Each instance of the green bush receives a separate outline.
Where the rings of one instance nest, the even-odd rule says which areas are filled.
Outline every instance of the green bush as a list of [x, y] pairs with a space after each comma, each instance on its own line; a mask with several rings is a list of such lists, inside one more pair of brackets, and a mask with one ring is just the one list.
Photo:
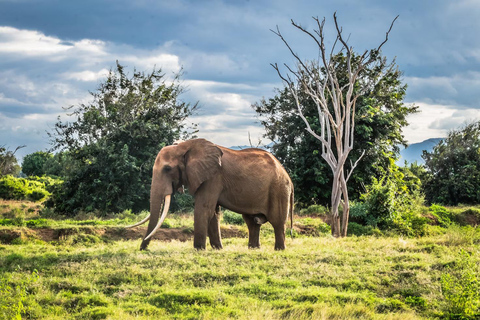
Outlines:
[[223, 221], [228, 224], [239, 225], [245, 224], [244, 223], [244, 221], [242, 215], [239, 214], [231, 211], [229, 210], [224, 210], [223, 213]]
[[28, 184], [26, 179], [20, 178], [16, 178], [10, 175], [7, 175], [0, 178], [0, 198], [12, 200], [21, 200], [26, 199], [28, 192]]
[[[0, 178], [0, 198], [11, 200], [20, 200], [41, 201], [49, 197], [50, 197], [51, 193], [47, 189], [45, 182], [41, 180], [42, 178], [35, 177], [32, 179], [18, 178], [8, 175]], [[52, 186], [61, 183], [61, 180], [49, 179], [45, 178], [44, 181], [47, 181], [48, 186]]]
[[50, 221], [46, 219], [42, 218], [39, 218], [35, 219], [27, 220], [25, 223], [26, 226], [30, 228], [38, 228], [45, 227], [50, 225]]
[[325, 206], [319, 205], [312, 205], [304, 209], [301, 209], [299, 213], [300, 216], [311, 215], [320, 216], [324, 216], [328, 214], [328, 210]]
[[25, 222], [23, 218], [21, 217], [15, 217], [17, 218], [7, 219], [9, 218], [4, 219], [0, 219], [0, 225], [3, 226], [16, 226], [20, 227], [25, 225]]
[[194, 198], [187, 192], [183, 192], [185, 193], [175, 193], [171, 207], [172, 212], [182, 213], [193, 212], [194, 208]]
[[40, 201], [50, 196], [50, 194], [47, 190], [37, 187], [36, 188], [31, 190], [29, 194], [27, 195], [27, 199], [35, 202]]
[[451, 217], [452, 216], [450, 212], [444, 207], [439, 205], [433, 204], [429, 207], [429, 211], [437, 220], [441, 227], [447, 227], [452, 224]]
[[32, 176], [27, 178], [30, 181], [36, 181], [41, 183], [48, 192], [52, 193], [56, 190], [55, 188], [63, 183], [63, 180], [55, 177], [56, 178], [49, 176]]
[[368, 235], [373, 235], [380, 236], [383, 234], [380, 230], [373, 227], [369, 225], [365, 226], [354, 222], [349, 222], [347, 231], [347, 235], [349, 236], [353, 235], [357, 236]]
[[354, 203], [352, 215], [354, 222], [364, 225], [368, 225], [383, 230], [389, 230], [410, 236], [417, 236], [425, 234], [427, 220], [420, 215], [420, 209], [423, 204], [424, 200], [423, 196], [420, 192], [420, 180], [405, 173], [394, 163], [394, 159], [391, 159], [390, 165], [379, 180], [373, 178], [372, 184], [366, 187], [367, 192], [361, 195], [362, 204]]
[[461, 249], [460, 256], [447, 269], [446, 273], [442, 274], [441, 279], [441, 285], [442, 293], [445, 299], [445, 305], [444, 310], [446, 318], [455, 319], [478, 319], [480, 316], [480, 268], [479, 261], [472, 255]]
[[318, 235], [325, 234], [331, 234], [332, 230], [328, 224], [327, 224], [321, 219], [304, 218], [300, 220], [300, 223], [306, 226], [310, 226], [315, 227], [317, 236]]

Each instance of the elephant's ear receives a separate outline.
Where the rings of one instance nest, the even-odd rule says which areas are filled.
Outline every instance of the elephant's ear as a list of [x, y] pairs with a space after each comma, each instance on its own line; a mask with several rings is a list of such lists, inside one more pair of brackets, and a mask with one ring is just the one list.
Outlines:
[[194, 195], [195, 193], [202, 183], [219, 173], [221, 166], [221, 159], [223, 152], [214, 144], [204, 139], [194, 139], [187, 142], [191, 144], [185, 155], [185, 163], [189, 192]]

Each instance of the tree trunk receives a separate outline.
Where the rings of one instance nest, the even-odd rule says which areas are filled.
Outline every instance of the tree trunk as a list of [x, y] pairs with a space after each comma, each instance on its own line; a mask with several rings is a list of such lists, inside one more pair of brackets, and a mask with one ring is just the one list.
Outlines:
[[343, 201], [343, 212], [342, 223], [341, 236], [346, 238], [347, 234], [348, 225], [349, 217], [349, 208], [350, 210], [349, 198], [347, 190], [347, 186], [346, 181], [343, 175], [342, 174], [341, 189], [342, 187]]
[[338, 172], [334, 172], [334, 177], [332, 186], [331, 207], [331, 220], [332, 218], [331, 227], [332, 235], [335, 237], [341, 237], [341, 227], [340, 218], [338, 210], [340, 204], [341, 196], [341, 191], [338, 176]]

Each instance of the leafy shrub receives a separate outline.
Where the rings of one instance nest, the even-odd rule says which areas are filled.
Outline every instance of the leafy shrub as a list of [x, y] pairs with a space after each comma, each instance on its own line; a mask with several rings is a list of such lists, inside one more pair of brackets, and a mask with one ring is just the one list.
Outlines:
[[347, 231], [347, 235], [351, 236], [352, 235], [358, 236], [367, 235], [375, 235], [380, 236], [383, 234], [380, 230], [369, 225], [365, 226], [362, 225], [354, 222], [349, 222]]
[[319, 219], [306, 218], [302, 220], [303, 224], [307, 226], [311, 226], [315, 227], [319, 234], [331, 234], [331, 228], [328, 224]]
[[328, 211], [328, 210], [325, 206], [319, 205], [312, 205], [304, 209], [301, 209], [299, 213], [300, 216], [311, 215], [319, 216], [323, 216], [327, 215]]
[[429, 207], [429, 211], [437, 220], [441, 227], [447, 227], [452, 224], [451, 217], [451, 213], [444, 207], [439, 205], [433, 204]]
[[39, 228], [49, 226], [50, 224], [49, 220], [42, 218], [37, 218], [39, 219], [34, 219], [28, 220], [25, 222], [26, 226], [30, 228]]
[[42, 188], [37, 187], [33, 189], [31, 189], [31, 190], [27, 197], [27, 199], [35, 202], [40, 201], [43, 199], [44, 199], [51, 195], [50, 194], [48, 191]]
[[410, 236], [414, 236], [423, 235], [425, 232], [427, 220], [418, 213], [420, 208], [423, 204], [424, 200], [423, 196], [420, 192], [420, 180], [410, 174], [405, 175], [394, 162], [394, 159], [390, 159], [391, 163], [380, 179], [373, 178], [372, 184], [366, 187], [367, 192], [361, 195], [362, 204], [354, 203], [353, 210], [351, 214], [355, 222], [384, 230], [390, 230]]
[[[35, 177], [34, 179], [16, 178], [12, 176], [8, 175], [0, 178], [0, 198], [7, 199], [18, 200], [22, 200], [41, 201], [49, 197], [51, 194], [46, 188], [45, 182], [39, 181], [39, 177]], [[55, 178], [49, 181], [49, 185], [52, 184], [61, 183], [60, 180], [54, 182]]]
[[20, 227], [25, 225], [25, 222], [23, 218], [21, 217], [15, 217], [17, 218], [7, 219], [0, 219], [0, 225], [3, 226], [18, 226]]
[[16, 178], [12, 176], [8, 175], [0, 178], [0, 198], [6, 199], [19, 200], [26, 199], [28, 192], [28, 187], [27, 180], [22, 178]]
[[49, 176], [32, 176], [27, 179], [30, 181], [36, 181], [42, 183], [44, 187], [48, 192], [52, 193], [56, 190], [56, 186], [60, 186], [63, 182], [63, 180], [58, 178], [56, 178]]
[[187, 192], [183, 193], [176, 193], [173, 198], [173, 201], [171, 207], [172, 212], [182, 212], [180, 213], [192, 212], [194, 209], [194, 198]]
[[441, 289], [446, 302], [444, 311], [446, 316], [453, 319], [477, 319], [480, 315], [480, 271], [479, 262], [470, 254], [461, 249], [460, 255], [453, 264], [449, 266], [446, 273], [442, 274], [441, 279]]
[[229, 210], [224, 210], [223, 213], [223, 221], [226, 223], [236, 225], [240, 225], [244, 224], [244, 221], [242, 215], [239, 214], [231, 211]]

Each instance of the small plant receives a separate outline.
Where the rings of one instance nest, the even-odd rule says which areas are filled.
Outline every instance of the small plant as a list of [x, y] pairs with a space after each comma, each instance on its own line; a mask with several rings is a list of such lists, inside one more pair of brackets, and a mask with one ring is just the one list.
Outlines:
[[328, 210], [325, 206], [319, 205], [312, 205], [304, 209], [301, 209], [299, 213], [300, 216], [311, 216], [309, 215], [318, 216], [324, 216], [328, 214]]
[[442, 293], [445, 299], [445, 316], [452, 319], [478, 319], [480, 316], [480, 269], [479, 262], [470, 254], [461, 249], [460, 256], [447, 269], [446, 273], [442, 274], [441, 279], [441, 283]]
[[239, 225], [245, 224], [244, 223], [244, 221], [242, 215], [239, 214], [231, 211], [229, 210], [224, 210], [223, 213], [223, 221], [228, 224]]

